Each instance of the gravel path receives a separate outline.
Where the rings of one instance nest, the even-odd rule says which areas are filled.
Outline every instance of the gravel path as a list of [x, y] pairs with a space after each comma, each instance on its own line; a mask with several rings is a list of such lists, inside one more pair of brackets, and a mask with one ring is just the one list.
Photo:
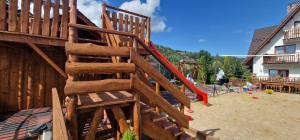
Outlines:
[[272, 95], [261, 93], [248, 94], [244, 93], [237, 94], [236, 92], [209, 98], [209, 102], [211, 105], [207, 107], [203, 105], [200, 102], [192, 103], [192, 108], [194, 113], [185, 113], [194, 117], [194, 120], [190, 122], [190, 126], [211, 135], [218, 137], [222, 140], [284, 140], [282, 139], [291, 140], [300, 139], [300, 95], [292, 94], [277, 93]]

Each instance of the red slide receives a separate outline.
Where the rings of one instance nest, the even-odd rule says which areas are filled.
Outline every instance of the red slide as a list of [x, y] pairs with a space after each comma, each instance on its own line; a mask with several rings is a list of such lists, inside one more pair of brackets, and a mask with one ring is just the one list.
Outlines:
[[183, 74], [170, 62], [169, 62], [165, 56], [161, 54], [152, 42], [150, 42], [148, 48], [151, 54], [162, 64], [171, 72], [182, 82], [183, 82], [185, 86], [191, 90], [192, 92], [197, 94], [197, 96], [198, 100], [202, 100], [207, 106], [208, 102], [208, 94], [205, 92], [197, 88], [194, 84], [187, 80]]

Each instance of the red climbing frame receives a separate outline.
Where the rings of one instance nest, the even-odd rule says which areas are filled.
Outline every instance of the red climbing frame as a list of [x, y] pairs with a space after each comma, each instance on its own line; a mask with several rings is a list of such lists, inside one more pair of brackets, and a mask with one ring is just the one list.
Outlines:
[[171, 72], [182, 82], [183, 82], [185, 86], [191, 90], [193, 92], [197, 94], [197, 96], [198, 100], [202, 100], [207, 106], [208, 102], [208, 94], [205, 92], [197, 88], [194, 84], [187, 80], [183, 74], [170, 62], [167, 59], [167, 58], [162, 55], [158, 50], [155, 45], [151, 42], [150, 42], [148, 46], [149, 47], [148, 50], [158, 61], [162, 64]]

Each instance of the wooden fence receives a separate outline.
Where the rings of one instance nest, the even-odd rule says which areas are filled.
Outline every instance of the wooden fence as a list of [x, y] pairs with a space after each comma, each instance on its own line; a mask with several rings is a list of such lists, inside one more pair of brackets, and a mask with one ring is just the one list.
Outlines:
[[[39, 35], [43, 36], [67, 39], [68, 29], [69, 11], [68, 13], [69, 5], [69, 0], [0, 0], [0, 31], [19, 32], [26, 34]], [[54, 3], [51, 2], [54, 1]]]

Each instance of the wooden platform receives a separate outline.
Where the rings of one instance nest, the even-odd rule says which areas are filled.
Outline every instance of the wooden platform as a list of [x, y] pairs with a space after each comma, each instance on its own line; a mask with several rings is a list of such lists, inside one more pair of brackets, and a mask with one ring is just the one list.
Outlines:
[[126, 91], [116, 91], [114, 92], [108, 92], [94, 93], [90, 93], [87, 95], [79, 95], [78, 98], [78, 108], [76, 109], [81, 109], [97, 107], [113, 105], [127, 103], [134, 102], [133, 95], [130, 93]]

